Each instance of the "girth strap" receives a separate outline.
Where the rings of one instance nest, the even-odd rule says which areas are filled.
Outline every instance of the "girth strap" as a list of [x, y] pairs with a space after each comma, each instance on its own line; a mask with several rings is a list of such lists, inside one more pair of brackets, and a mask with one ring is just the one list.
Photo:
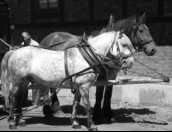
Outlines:
[[[64, 63], [65, 67], [65, 73], [67, 77], [71, 75], [69, 75], [68, 64], [68, 50], [65, 50], [64, 53], [64, 61], [65, 65]], [[73, 82], [72, 77], [70, 78], [69, 79], [71, 83], [71, 91], [74, 95], [75, 91], [75, 90], [73, 86]]]

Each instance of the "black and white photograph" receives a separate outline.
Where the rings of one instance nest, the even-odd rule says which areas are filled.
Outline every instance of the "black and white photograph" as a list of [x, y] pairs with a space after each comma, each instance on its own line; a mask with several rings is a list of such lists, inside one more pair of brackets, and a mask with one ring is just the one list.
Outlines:
[[172, 131], [172, 0], [0, 0], [0, 131], [104, 131]]

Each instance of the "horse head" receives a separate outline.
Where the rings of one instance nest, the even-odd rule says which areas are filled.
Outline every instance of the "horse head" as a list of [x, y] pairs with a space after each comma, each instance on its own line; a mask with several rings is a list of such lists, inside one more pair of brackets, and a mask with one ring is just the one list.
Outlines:
[[133, 52], [134, 54], [135, 50], [129, 38], [124, 34], [124, 30], [120, 30], [122, 31], [118, 32], [116, 38], [118, 39], [115, 42], [115, 44], [113, 44], [113, 48], [111, 50], [110, 48], [110, 53], [113, 55], [120, 57], [121, 61], [121, 63], [122, 67], [126, 69], [128, 68], [132, 68], [132, 67], [134, 63]]
[[155, 43], [150, 33], [149, 29], [146, 25], [145, 23], [146, 19], [146, 15], [145, 12], [142, 16], [137, 18], [137, 16], [135, 22], [135, 23], [133, 27], [133, 32], [132, 32], [130, 37], [132, 42], [133, 42], [133, 44], [139, 52], [139, 50], [144, 50], [145, 53], [149, 56], [153, 56], [156, 52], [157, 51]]
[[141, 16], [137, 17], [138, 16], [134, 16], [121, 20], [119, 20], [113, 23], [113, 29], [116, 31], [122, 31], [120, 30], [124, 29], [124, 33], [129, 37], [132, 43], [136, 50], [136, 51], [140, 51], [144, 50], [145, 53], [149, 56], [153, 56], [156, 52], [156, 46], [154, 41], [149, 31], [149, 29], [146, 25], [145, 22], [146, 18], [146, 14], [145, 13]]

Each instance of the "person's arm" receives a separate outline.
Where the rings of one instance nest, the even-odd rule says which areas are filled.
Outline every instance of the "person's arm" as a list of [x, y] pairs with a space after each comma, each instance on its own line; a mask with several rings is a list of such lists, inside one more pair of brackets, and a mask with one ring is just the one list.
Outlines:
[[33, 40], [31, 40], [30, 46], [39, 46], [39, 43]]
[[21, 46], [24, 46], [24, 42], [23, 43], [22, 41]]

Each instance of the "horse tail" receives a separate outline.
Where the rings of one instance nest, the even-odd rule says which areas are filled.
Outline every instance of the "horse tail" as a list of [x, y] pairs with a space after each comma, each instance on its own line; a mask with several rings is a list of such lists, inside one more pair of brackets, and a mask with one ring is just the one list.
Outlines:
[[1, 65], [1, 81], [2, 95], [4, 98], [5, 102], [5, 106], [8, 110], [9, 106], [9, 93], [10, 83], [9, 79], [10, 75], [8, 69], [8, 61], [10, 57], [14, 52], [14, 50], [10, 50], [12, 51], [7, 52], [2, 60]]

